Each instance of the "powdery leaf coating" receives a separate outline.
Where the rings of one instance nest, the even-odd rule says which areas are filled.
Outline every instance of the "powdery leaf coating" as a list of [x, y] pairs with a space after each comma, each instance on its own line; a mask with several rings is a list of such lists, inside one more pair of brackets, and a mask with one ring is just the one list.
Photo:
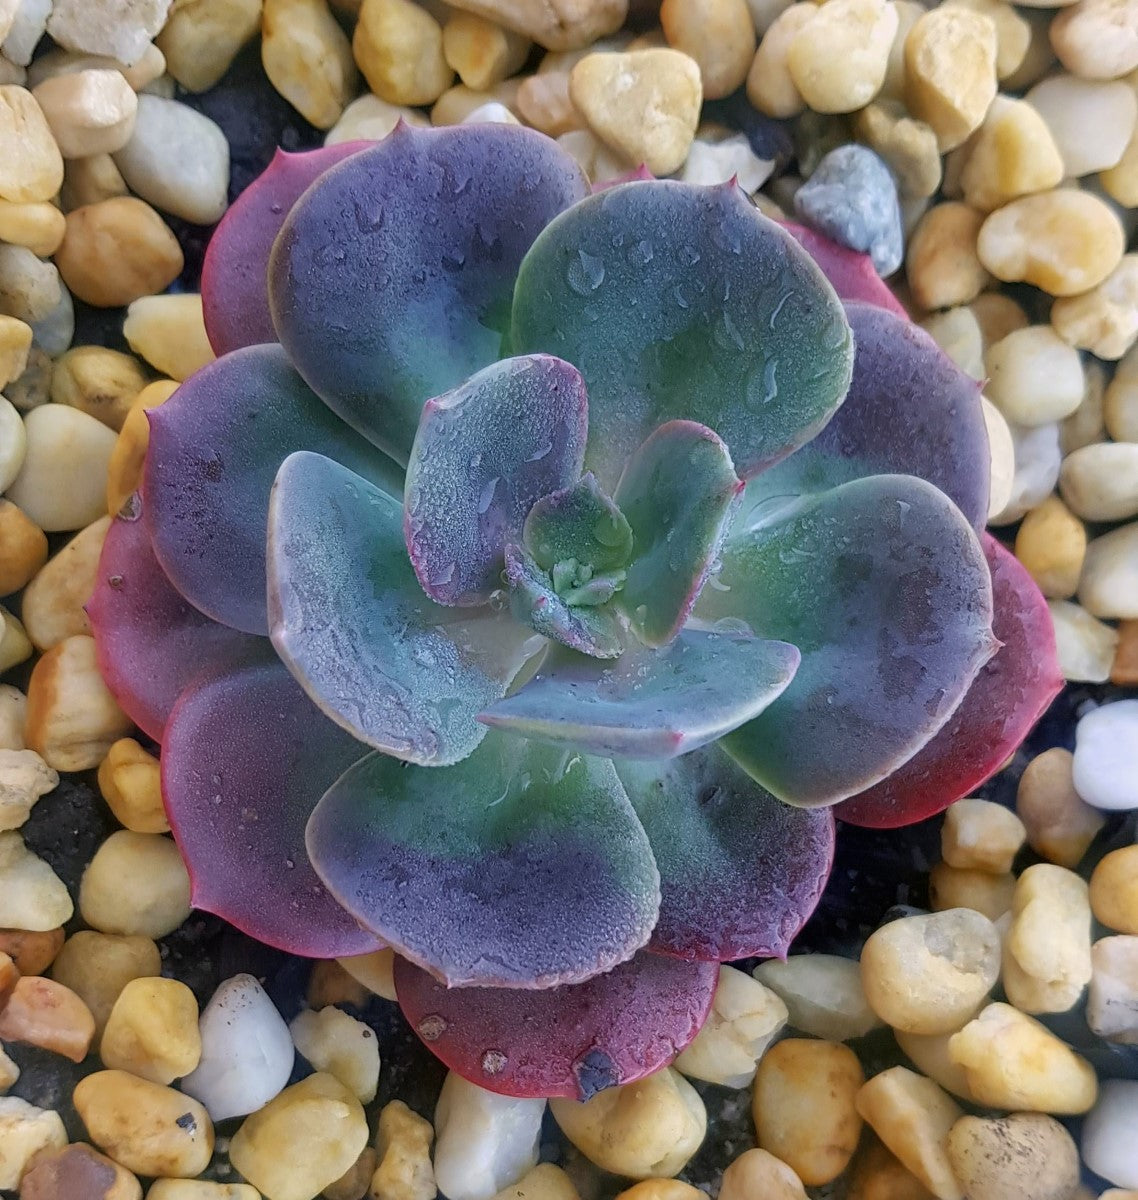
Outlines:
[[614, 662], [603, 662], [554, 646], [535, 676], [518, 691], [481, 712], [478, 720], [517, 735], [608, 756], [647, 759], [673, 758], [705, 745], [753, 718], [787, 690], [800, 660], [796, 647], [782, 642], [761, 640], [739, 633], [688, 629], [662, 650], [630, 647]]
[[557, 563], [573, 558], [599, 572], [626, 567], [632, 553], [633, 535], [627, 520], [616, 504], [602, 491], [590, 472], [573, 485], [542, 497], [534, 505], [525, 519], [523, 537], [525, 547], [542, 570], [549, 571]]
[[322, 798], [308, 826], [307, 847], [318, 872], [342, 904], [401, 954], [450, 986], [544, 988], [582, 981], [624, 962], [647, 942], [659, 910], [659, 879], [648, 843], [610, 762], [491, 733], [470, 757], [445, 771], [402, 765], [386, 755], [373, 754], [348, 771]]
[[714, 431], [695, 422], [675, 420], [658, 427], [633, 454], [621, 477], [614, 497], [632, 526], [635, 553], [617, 602], [627, 614], [634, 632], [647, 646], [664, 646], [679, 633], [706, 581], [744, 486], [735, 473], [727, 446]]
[[515, 275], [531, 243], [554, 216], [587, 194], [587, 185], [577, 165], [557, 144], [535, 132], [492, 123], [432, 129], [399, 126], [383, 141], [329, 169], [291, 209], [270, 260], [269, 295], [276, 332], [300, 373], [333, 410], [401, 463], [407, 460], [424, 402], [455, 387], [502, 354]]
[[781, 802], [756, 783], [718, 747], [712, 746], [664, 763], [617, 762], [617, 770], [650, 841], [661, 876], [661, 913], [649, 944], [652, 950], [686, 959], [730, 961], [746, 957], [783, 957], [819, 901], [831, 870], [836, 835], [831, 809], [799, 809]]
[[522, 548], [512, 545], [506, 548], [506, 575], [511, 611], [514, 617], [540, 634], [580, 653], [603, 659], [613, 659], [620, 655], [624, 647], [623, 630], [618, 617], [610, 606], [571, 606], [555, 591], [551, 580]]
[[366, 744], [405, 761], [438, 766], [456, 762], [472, 752], [486, 732], [474, 719], [485, 705], [501, 697], [518, 669], [541, 645], [532, 633], [490, 608], [467, 611], [439, 606], [424, 595], [409, 561], [403, 539], [401, 502], [332, 460], [302, 451], [284, 461], [273, 487], [268, 519], [268, 588], [272, 644], [307, 693], [326, 715]]
[[546, 351], [572, 361], [584, 376], [589, 395], [590, 425], [586, 465], [609, 488], [636, 447], [659, 425], [671, 419], [693, 419], [715, 430], [728, 446], [738, 473], [746, 479], [812, 438], [835, 410], [849, 383], [853, 352], [850, 332], [836, 295], [815, 264], [786, 231], [760, 214], [735, 185], [705, 187], [669, 181], [630, 183], [595, 194], [549, 224], [522, 263], [514, 298], [511, 344], [516, 352]]
[[582, 378], [573, 366], [547, 355], [505, 359], [483, 369], [455, 390], [425, 403], [407, 467], [403, 525], [408, 553], [420, 583], [431, 598], [443, 605], [472, 606], [485, 603], [499, 586], [505, 545], [519, 541], [527, 514], [538, 499], [575, 481], [581, 472], [588, 426], [587, 403]]
[[816, 262], [842, 300], [862, 302], [882, 308], [908, 320], [908, 314], [892, 292], [877, 273], [869, 256], [850, 249], [805, 226], [789, 221], [779, 221], [781, 225], [797, 240]]
[[210, 239], [203, 261], [201, 289], [206, 332], [213, 350], [219, 356], [241, 347], [277, 341], [269, 307], [267, 276], [271, 249], [288, 213], [301, 195], [323, 172], [349, 156], [367, 148], [371, 143], [356, 141], [293, 154], [278, 148], [269, 166], [232, 204]]
[[415, 1032], [448, 1067], [478, 1086], [505, 1095], [535, 1098], [561, 1096], [584, 1101], [605, 1088], [631, 1083], [664, 1067], [693, 1040], [708, 1016], [719, 972], [711, 963], [684, 963], [642, 950], [628, 961], [585, 982], [546, 990], [445, 988], [425, 972], [397, 956], [393, 975], [401, 1009]]
[[844, 402], [820, 434], [794, 455], [753, 480], [744, 499], [744, 513], [767, 498], [822, 491], [860, 477], [886, 473], [911, 474], [931, 482], [954, 501], [979, 533], [987, 520], [990, 478], [988, 440], [978, 383], [961, 371], [923, 330], [879, 307], [851, 302], [846, 309], [856, 344], [853, 378]]
[[86, 607], [95, 639], [100, 672], [121, 708], [148, 736], [160, 741], [172, 707], [187, 683], [204, 670], [223, 666], [256, 649], [261, 640], [215, 622], [190, 605], [172, 585], [156, 560], [143, 516], [141, 498], [136, 494], [111, 524], [103, 544], [94, 592]]
[[985, 664], [947, 724], [925, 746], [881, 783], [835, 807], [835, 816], [848, 823], [873, 828], [892, 828], [916, 822], [941, 812], [957, 800], [968, 795], [1000, 769], [1062, 688], [1063, 678], [1058, 662], [1054, 630], [1044, 596], [1017, 559], [986, 533], [981, 538], [992, 579], [994, 602], [993, 632], [1002, 645], [996, 655]]
[[238, 350], [196, 372], [162, 406], [149, 412], [150, 434], [144, 477], [145, 513], [158, 560], [178, 591], [209, 617], [247, 633], [268, 633], [265, 593], [265, 532], [270, 490], [280, 464], [293, 450], [317, 449], [397, 494], [401, 485], [399, 469], [333, 415], [296, 375], [280, 345], [261, 345]]
[[218, 914], [252, 937], [292, 953], [323, 958], [368, 953], [383, 945], [335, 902], [312, 869], [304, 845], [304, 829], [318, 798], [360, 755], [363, 747], [319, 714], [264, 642], [264, 651], [241, 664], [203, 673], [183, 692], [167, 725], [161, 759], [163, 792], [174, 836], [191, 871], [193, 906]]
[[725, 738], [724, 747], [751, 776], [783, 801], [808, 807], [833, 804], [880, 781], [923, 746], [948, 720], [982, 666], [998, 647], [991, 631], [992, 595], [987, 566], [977, 537], [954, 504], [930, 484], [910, 476], [882, 475], [850, 482], [820, 495], [802, 497], [762, 521], [748, 524], [726, 544], [716, 588], [704, 590], [697, 616], [744, 619], [759, 636], [783, 638], [800, 648], [803, 663], [780, 703]]

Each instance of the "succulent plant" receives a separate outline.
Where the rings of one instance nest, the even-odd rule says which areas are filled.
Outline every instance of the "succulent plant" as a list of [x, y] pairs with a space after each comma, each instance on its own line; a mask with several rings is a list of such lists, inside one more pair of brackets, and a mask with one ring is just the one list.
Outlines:
[[783, 954], [819, 899], [832, 862], [836, 818], [888, 828], [936, 813], [990, 775], [1017, 745], [1059, 687], [1047, 609], [1017, 562], [985, 533], [989, 458], [978, 388], [908, 319], [863, 257], [761, 215], [734, 185], [710, 188], [640, 178], [595, 194], [557, 143], [519, 127], [399, 128], [384, 141], [281, 156], [232, 208], [211, 242], [202, 283], [208, 332], [219, 357], [153, 412], [143, 488], [111, 525], [90, 610], [104, 673], [124, 709], [160, 746], [169, 822], [191, 870], [194, 902], [269, 943], [317, 958], [395, 948], [398, 997], [420, 1036], [451, 1066], [486, 1087], [519, 1095], [584, 1095], [657, 1069], [694, 1036], [710, 1007], [719, 961]]

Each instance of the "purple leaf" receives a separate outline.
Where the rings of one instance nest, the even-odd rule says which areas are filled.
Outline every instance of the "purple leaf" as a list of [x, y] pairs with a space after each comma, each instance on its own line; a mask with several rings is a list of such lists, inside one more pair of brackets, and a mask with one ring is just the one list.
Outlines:
[[662, 650], [628, 648], [616, 661], [606, 663], [554, 646], [534, 678], [514, 693], [479, 714], [479, 721], [512, 733], [607, 756], [655, 759], [682, 755], [720, 737], [759, 714], [788, 688], [800, 658], [794, 646], [775, 641], [763, 641], [737, 633], [688, 629]]
[[869, 255], [852, 250], [807, 227], [791, 221], [779, 221], [781, 225], [797, 240], [817, 263], [840, 297], [846, 301], [858, 301], [877, 306], [908, 320], [907, 312], [878, 274]]
[[216, 623], [193, 607], [176, 591], [156, 560], [142, 513], [142, 500], [136, 493], [111, 524], [101, 552], [94, 593], [86, 608], [95, 638], [101, 674], [123, 710], [149, 736], [160, 742], [173, 704], [190, 679], [205, 669], [220, 668], [261, 646], [262, 640]]
[[539, 638], [490, 607], [472, 611], [440, 607], [424, 596], [407, 557], [402, 534], [403, 509], [399, 501], [338, 464], [317, 454], [301, 452], [284, 461], [273, 490], [269, 516], [269, 599], [273, 645], [311, 698], [326, 715], [364, 742], [404, 761], [435, 765], [452, 763], [473, 752], [486, 731], [474, 718], [486, 704], [501, 697], [520, 666], [542, 646]]
[[930, 481], [954, 501], [977, 531], [982, 531], [987, 519], [990, 473], [988, 440], [980, 399], [980, 385], [960, 370], [922, 329], [882, 308], [855, 303], [846, 306], [856, 345], [853, 379], [844, 403], [818, 436], [795, 454], [751, 482], [744, 500], [744, 512], [769, 498], [825, 490], [855, 478], [884, 473], [911, 474]]
[[714, 430], [728, 444], [738, 474], [746, 479], [808, 441], [834, 412], [849, 384], [853, 353], [850, 332], [839, 301], [820, 270], [788, 233], [759, 213], [735, 185], [704, 187], [670, 181], [628, 183], [592, 196], [551, 222], [525, 257], [515, 289], [511, 342], [515, 352], [549, 352], [574, 363], [584, 376], [589, 396], [590, 424], [586, 463], [604, 487], [612, 487], [631, 454], [658, 425], [673, 419], [695, 420]]
[[383, 945], [335, 902], [312, 870], [304, 846], [304, 826], [321, 795], [362, 753], [358, 742], [321, 717], [264, 642], [265, 650], [239, 666], [203, 673], [184, 690], [168, 722], [161, 758], [164, 797], [173, 833], [191, 871], [193, 906], [218, 914], [252, 937], [295, 954], [325, 958], [369, 953]]
[[910, 476], [886, 475], [857, 480], [820, 495], [805, 496], [734, 535], [725, 546], [717, 587], [703, 592], [697, 616], [744, 619], [758, 635], [791, 641], [803, 653], [799, 672], [777, 704], [726, 738], [723, 746], [750, 775], [780, 799], [807, 807], [836, 803], [880, 781], [910, 757], [944, 725], [997, 645], [991, 631], [992, 595], [988, 569], [978, 539], [958, 509], [934, 486]]
[[647, 941], [658, 912], [659, 880], [648, 844], [611, 763], [491, 733], [471, 756], [455, 766], [438, 769], [404, 765], [385, 755], [373, 754], [349, 770], [324, 796], [310, 821], [306, 843], [318, 873], [346, 907], [400, 953], [450, 986], [544, 988], [586, 980], [630, 958]]
[[884, 781], [835, 807], [835, 816], [848, 823], [873, 828], [894, 828], [931, 817], [972, 792], [1004, 764], [1062, 688], [1062, 674], [1058, 664], [1054, 630], [1046, 602], [1022, 564], [993, 538], [985, 533], [981, 540], [992, 577], [994, 600], [993, 632], [1003, 645], [983, 668], [948, 723], [923, 747]]
[[243, 631], [263, 635], [268, 632], [265, 596], [265, 533], [270, 490], [280, 463], [296, 449], [314, 449], [325, 453], [399, 495], [400, 470], [333, 415], [296, 375], [280, 346], [260, 345], [236, 351], [197, 372], [162, 406], [149, 412], [150, 436], [144, 479], [146, 515], [157, 558], [179, 592], [209, 617]]
[[291, 209], [270, 259], [269, 294], [276, 332], [299, 371], [334, 411], [402, 464], [407, 460], [424, 402], [455, 387], [502, 355], [511, 294], [520, 262], [536, 236], [555, 215], [587, 194], [587, 185], [576, 163], [554, 142], [533, 131], [494, 123], [433, 129], [413, 129], [401, 124], [385, 139], [326, 172]]
[[735, 473], [727, 447], [713, 431], [694, 422], [677, 420], [658, 427], [634, 453], [623, 473], [614, 498], [633, 528], [634, 556], [617, 602], [628, 615], [633, 630], [646, 645], [658, 648], [678, 635], [705, 583], [744, 487]]
[[500, 587], [505, 545], [519, 541], [527, 514], [538, 499], [575, 481], [580, 473], [587, 435], [587, 403], [582, 379], [574, 367], [553, 357], [539, 355], [505, 360], [483, 369], [455, 390], [425, 403], [408, 464], [404, 502], [404, 532], [411, 561], [422, 587], [433, 600], [444, 605], [472, 606], [482, 604]]
[[209, 341], [218, 357], [241, 347], [277, 341], [269, 309], [267, 276], [270, 253], [276, 237], [294, 203], [313, 181], [330, 167], [371, 144], [359, 140], [294, 154], [278, 149], [270, 165], [233, 203], [212, 236], [203, 261], [201, 286], [204, 318]]
[[413, 1029], [444, 1065], [479, 1086], [501, 1094], [530, 1098], [567, 1097], [584, 1101], [604, 1088], [630, 1083], [664, 1067], [693, 1040], [708, 1016], [719, 973], [711, 963], [683, 963], [642, 950], [627, 962], [586, 982], [538, 991], [500, 988], [447, 988], [404, 959], [396, 957], [394, 976], [400, 1006]]
[[652, 846], [661, 875], [661, 911], [649, 948], [682, 958], [727, 961], [748, 957], [782, 957], [816, 906], [829, 876], [834, 854], [834, 822], [831, 809], [797, 809], [778, 800], [756, 783], [716, 745], [664, 763], [617, 762], [617, 770]]

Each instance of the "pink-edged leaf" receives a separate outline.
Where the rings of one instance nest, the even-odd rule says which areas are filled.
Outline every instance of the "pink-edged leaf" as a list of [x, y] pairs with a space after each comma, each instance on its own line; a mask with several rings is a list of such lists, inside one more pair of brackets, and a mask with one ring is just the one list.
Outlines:
[[324, 958], [363, 954], [382, 947], [382, 942], [338, 905], [312, 869], [304, 847], [304, 826], [323, 793], [366, 749], [319, 714], [264, 642], [265, 652], [234, 666], [201, 674], [182, 693], [167, 724], [161, 759], [163, 794], [172, 830], [189, 868], [194, 906], [218, 914], [256, 939], [295, 954]]
[[722, 745], [750, 775], [782, 800], [808, 807], [834, 804], [882, 780], [919, 749], [946, 723], [997, 644], [991, 630], [992, 594], [988, 568], [977, 536], [953, 502], [930, 484], [911, 476], [883, 475], [856, 480], [821, 494], [802, 497], [730, 537], [715, 588], [706, 588], [695, 613], [710, 619], [734, 618], [744, 620], [759, 636], [780, 638], [797, 646], [803, 655], [798, 673], [777, 704], [726, 737]]
[[442, 607], [425, 596], [414, 574], [403, 542], [401, 502], [345, 468], [318, 454], [303, 452], [290, 456], [282, 466], [273, 489], [268, 522], [268, 594], [273, 645], [313, 701], [330, 718], [366, 744], [405, 761], [440, 766], [455, 762], [472, 752], [486, 732], [475, 718], [485, 705], [503, 696], [517, 671], [544, 643], [530, 631], [489, 605], [475, 610]]
[[1017, 748], [1063, 686], [1050, 612], [1039, 589], [1018, 560], [989, 534], [981, 538], [992, 578], [994, 611], [993, 631], [1003, 646], [982, 669], [951, 719], [931, 741], [881, 783], [835, 807], [835, 816], [848, 823], [871, 828], [892, 828], [912, 823], [937, 814], [990, 778]]
[[260, 345], [234, 351], [192, 375], [163, 406], [149, 412], [150, 430], [143, 489], [148, 524], [156, 555], [173, 584], [194, 606], [220, 622], [250, 633], [267, 634], [265, 536], [270, 491], [279, 466], [291, 452], [303, 449], [323, 452], [397, 496], [401, 491], [401, 471], [330, 412], [295, 373], [280, 345]]
[[615, 503], [602, 490], [590, 472], [573, 485], [542, 497], [531, 509], [526, 518], [523, 531], [524, 546], [541, 570], [551, 571], [557, 563], [571, 559], [595, 573], [625, 568], [632, 554], [633, 534], [627, 520]]
[[203, 261], [201, 287], [206, 333], [218, 357], [239, 348], [278, 340], [269, 310], [267, 276], [269, 259], [274, 241], [295, 201], [325, 170], [371, 145], [357, 140], [294, 154], [278, 149], [268, 167], [232, 204], [212, 236]]
[[832, 868], [835, 844], [833, 809], [801, 809], [782, 803], [755, 782], [717, 746], [712, 746], [664, 763], [617, 762], [617, 770], [650, 841], [661, 876], [661, 913], [649, 944], [652, 950], [686, 959], [729, 961], [747, 957], [783, 957], [820, 899]]
[[459, 387], [425, 403], [408, 463], [404, 501], [404, 533], [413, 568], [425, 592], [440, 605], [474, 606], [485, 603], [501, 584], [505, 545], [520, 541], [525, 518], [537, 500], [574, 482], [581, 473], [588, 427], [587, 402], [582, 377], [572, 365], [550, 356], [538, 355], [503, 360], [483, 369]]
[[640, 165], [609, 179], [593, 183], [590, 191], [595, 194], [626, 183], [654, 181], [656, 177], [644, 163]]
[[779, 222], [807, 251], [820, 267], [841, 298], [848, 301], [859, 301], [882, 308], [906, 319], [908, 315], [904, 308], [878, 274], [869, 255], [852, 250], [798, 223], [784, 220]]
[[647, 942], [659, 910], [659, 879], [650, 848], [611, 762], [491, 732], [469, 758], [451, 767], [426, 769], [375, 753], [348, 770], [322, 798], [308, 825], [307, 844], [315, 868], [341, 903], [400, 953], [451, 986], [542, 988], [583, 981], [623, 963]]
[[989, 497], [990, 457], [979, 384], [956, 366], [924, 330], [882, 308], [851, 302], [846, 307], [856, 346], [853, 378], [844, 403], [819, 435], [797, 452], [750, 482], [743, 503], [744, 514], [773, 497], [823, 491], [856, 478], [884, 473], [911, 474], [929, 481], [952, 499], [979, 533], [986, 523]]
[[465, 1079], [498, 1094], [533, 1098], [566, 1097], [584, 1101], [603, 1089], [633, 1082], [664, 1067], [693, 1040], [708, 1016], [719, 974], [713, 963], [685, 963], [642, 950], [626, 963], [582, 983], [539, 991], [478, 988], [447, 988], [403, 958], [395, 959], [394, 978], [399, 1004], [412, 1027], [436, 1056]]
[[657, 647], [667, 644], [679, 633], [703, 588], [744, 487], [735, 472], [727, 446], [714, 431], [693, 421], [675, 420], [660, 426], [640, 445], [626, 465], [614, 497], [629, 522], [633, 536], [633, 553], [625, 584], [616, 601], [628, 616], [632, 629], [645, 645]]
[[631, 646], [613, 662], [600, 661], [554, 645], [534, 678], [478, 715], [485, 724], [523, 736], [607, 756], [651, 759], [670, 758], [698, 748], [751, 720], [786, 691], [799, 664], [797, 648], [780, 641], [765, 641], [735, 632], [692, 628], [660, 650]]
[[560, 146], [537, 132], [515, 126], [483, 124], [421, 129], [400, 124], [388, 137], [327, 171], [294, 205], [273, 248], [268, 290], [276, 331], [300, 373], [334, 411], [402, 464], [407, 460], [424, 402], [453, 388], [502, 355], [514, 282], [520, 263], [535, 238], [556, 215], [587, 194], [587, 184], [577, 164]]
[[189, 604], [172, 585], [156, 559], [143, 517], [141, 499], [136, 493], [110, 525], [101, 553], [94, 592], [86, 607], [94, 635], [101, 674], [123, 710], [149, 736], [160, 742], [173, 704], [190, 679], [204, 669], [223, 666], [253, 651], [262, 640], [214, 622]]

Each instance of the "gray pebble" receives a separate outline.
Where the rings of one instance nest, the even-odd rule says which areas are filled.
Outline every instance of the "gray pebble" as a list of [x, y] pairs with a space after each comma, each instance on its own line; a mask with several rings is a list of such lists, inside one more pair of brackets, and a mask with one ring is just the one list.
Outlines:
[[796, 213], [804, 223], [851, 249], [869, 254], [879, 275], [888, 276], [899, 268], [903, 259], [902, 219], [894, 180], [884, 161], [870, 149], [858, 144], [847, 144], [827, 153], [809, 179], [797, 192], [794, 201]]

